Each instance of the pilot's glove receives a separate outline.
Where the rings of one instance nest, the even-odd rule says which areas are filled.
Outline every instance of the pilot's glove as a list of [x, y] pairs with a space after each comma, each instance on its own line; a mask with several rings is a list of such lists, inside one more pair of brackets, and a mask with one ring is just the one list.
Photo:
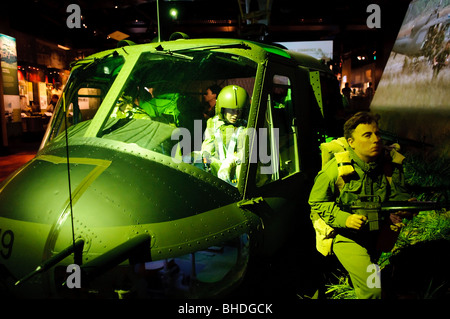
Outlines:
[[236, 163], [236, 159], [234, 156], [230, 156], [225, 159], [222, 163], [218, 172], [218, 177], [223, 180], [229, 183], [232, 183], [231, 178], [232, 180], [231, 172], [235, 171]]

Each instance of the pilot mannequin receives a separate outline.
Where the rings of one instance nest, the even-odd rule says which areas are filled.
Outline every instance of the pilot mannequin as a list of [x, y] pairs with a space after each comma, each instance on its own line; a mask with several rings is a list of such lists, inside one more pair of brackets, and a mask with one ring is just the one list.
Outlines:
[[237, 186], [239, 170], [239, 166], [243, 158], [244, 140], [246, 128], [246, 120], [242, 118], [243, 114], [249, 106], [250, 99], [245, 89], [236, 85], [230, 85], [223, 88], [217, 97], [216, 108], [216, 115], [208, 120], [205, 132], [205, 138], [202, 147], [202, 154], [204, 162], [208, 170], [215, 175], [234, 186]]

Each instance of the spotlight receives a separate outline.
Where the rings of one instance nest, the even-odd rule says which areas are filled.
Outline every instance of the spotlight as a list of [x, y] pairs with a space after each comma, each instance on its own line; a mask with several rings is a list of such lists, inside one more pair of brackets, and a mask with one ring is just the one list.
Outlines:
[[174, 8], [173, 8], [172, 9], [171, 8], [169, 12], [170, 16], [174, 19], [177, 19], [178, 15], [178, 10]]

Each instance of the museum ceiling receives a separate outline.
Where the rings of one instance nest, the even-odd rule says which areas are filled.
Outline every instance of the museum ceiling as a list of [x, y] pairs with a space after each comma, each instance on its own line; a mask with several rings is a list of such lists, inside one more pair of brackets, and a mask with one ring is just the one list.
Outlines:
[[[187, 33], [191, 38], [208, 37], [244, 38], [269, 42], [290, 41], [336, 40], [344, 52], [374, 42], [392, 44], [395, 38], [410, 0], [380, 0], [339, 0], [309, 1], [273, 0], [269, 12], [259, 9], [266, 4], [265, 0], [246, 0], [249, 6], [247, 10], [245, 0], [181, 0], [175, 1], [159, 0], [161, 36], [165, 40], [175, 31]], [[8, 28], [22, 32], [72, 48], [89, 48], [100, 50], [116, 46], [118, 38], [126, 38], [137, 43], [151, 42], [158, 36], [157, 0], [110, 0], [106, 1], [70, 0], [18, 0], [9, 2], [7, 10], [1, 10], [3, 28]], [[381, 28], [371, 29], [367, 27], [366, 22], [368, 16], [367, 7], [372, 3], [380, 4], [381, 11]], [[76, 12], [69, 9], [70, 4], [78, 4], [81, 14], [81, 27], [69, 28], [67, 22], [69, 16]], [[170, 9], [176, 9], [176, 16], [170, 16]]]

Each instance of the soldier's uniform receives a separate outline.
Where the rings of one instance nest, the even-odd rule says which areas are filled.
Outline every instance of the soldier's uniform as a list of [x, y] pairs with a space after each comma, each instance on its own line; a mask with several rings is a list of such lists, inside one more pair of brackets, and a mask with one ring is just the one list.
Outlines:
[[208, 160], [210, 165], [211, 173], [228, 182], [235, 185], [238, 178], [238, 166], [243, 157], [245, 132], [244, 121], [240, 120], [234, 125], [227, 123], [217, 115], [207, 120], [207, 127], [205, 131], [205, 138], [202, 147], [202, 155]]
[[239, 179], [239, 166], [243, 158], [244, 146], [246, 131], [246, 121], [240, 118], [234, 123], [227, 122], [223, 113], [223, 109], [229, 109], [238, 110], [242, 113], [249, 104], [249, 98], [245, 89], [235, 85], [231, 85], [223, 88], [219, 94], [216, 104], [216, 115], [212, 118], [208, 119], [201, 151], [203, 157], [208, 163], [210, 167], [211, 173], [234, 186], [236, 186]]
[[[401, 200], [408, 200], [410, 197], [405, 187], [404, 177], [401, 164], [403, 157], [399, 158], [388, 153], [381, 155], [376, 162], [368, 163], [361, 160], [349, 146], [348, 148], [349, 156], [354, 172], [346, 176], [340, 176], [338, 172], [338, 163], [335, 157], [329, 161], [318, 174], [310, 195], [309, 202], [311, 209], [311, 220], [322, 219], [327, 225], [332, 227], [334, 239], [328, 238], [332, 244], [332, 251], [349, 273], [358, 299], [381, 298], [381, 288], [367, 286], [368, 277], [374, 272], [368, 272], [368, 266], [375, 263], [375, 265], [380, 253], [376, 250], [376, 245], [379, 235], [379, 231], [370, 231], [363, 229], [358, 231], [346, 228], [346, 221], [350, 213], [342, 210], [340, 205], [350, 204], [357, 199], [359, 195], [378, 195], [382, 201]], [[346, 180], [340, 188], [338, 181], [342, 177]]]

